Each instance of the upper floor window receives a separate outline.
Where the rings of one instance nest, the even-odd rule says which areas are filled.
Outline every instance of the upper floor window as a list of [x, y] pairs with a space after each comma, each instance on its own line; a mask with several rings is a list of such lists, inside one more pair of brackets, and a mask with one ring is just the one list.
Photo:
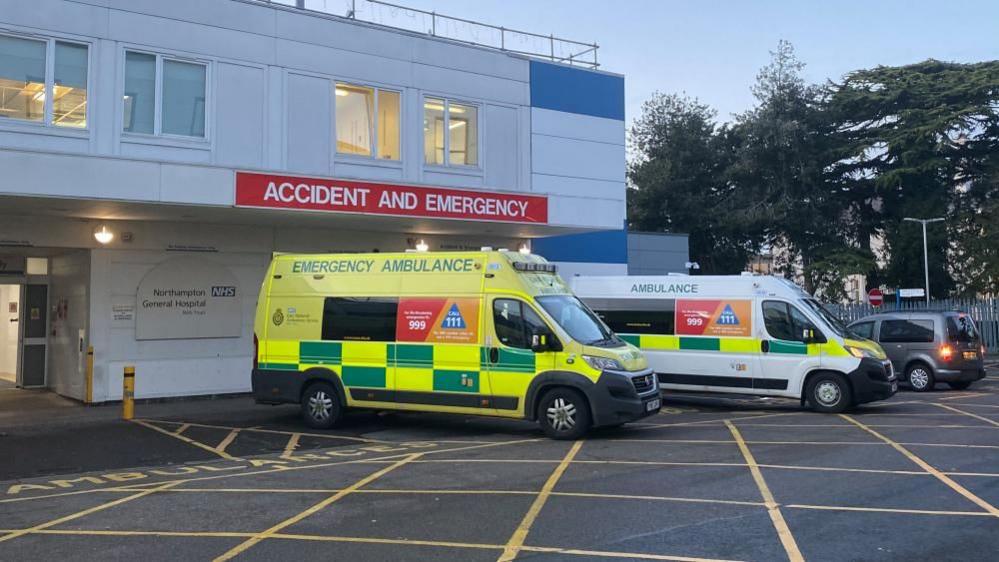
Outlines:
[[391, 160], [400, 160], [400, 92], [343, 83], [336, 83], [335, 88], [335, 113], [337, 152], [347, 154], [369, 157], [373, 155], [380, 159]]
[[175, 59], [159, 55], [126, 51], [125, 64], [123, 131], [133, 133], [205, 138], [206, 132], [207, 64]]
[[87, 101], [88, 49], [86, 45], [56, 40], [36, 40], [0, 35], [0, 120], [7, 119], [48, 124], [62, 127], [83, 128], [87, 127]]
[[478, 107], [471, 105], [463, 104], [440, 98], [426, 97], [424, 101], [424, 147], [425, 163], [433, 165], [452, 166], [478, 166]]

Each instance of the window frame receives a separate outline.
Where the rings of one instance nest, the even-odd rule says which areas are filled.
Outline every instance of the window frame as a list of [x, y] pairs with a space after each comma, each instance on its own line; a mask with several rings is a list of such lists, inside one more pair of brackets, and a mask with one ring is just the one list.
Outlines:
[[[45, 99], [42, 122], [17, 119], [10, 119], [0, 120], [0, 130], [8, 130], [15, 131], [27, 128], [43, 128], [47, 134], [53, 134], [71, 136], [89, 136], [92, 120], [92, 100], [91, 95], [94, 89], [93, 65], [93, 42], [84, 40], [79, 38], [56, 35], [46, 35], [26, 33], [1, 29], [0, 35], [12, 38], [40, 42], [45, 44], [45, 80], [44, 85]], [[86, 82], [87, 100], [86, 127], [73, 127], [56, 125], [53, 120], [54, 106], [53, 96], [48, 93], [54, 89], [55, 83], [55, 46], [57, 42], [81, 46], [87, 48], [87, 77]]]
[[[484, 103], [431, 92], [423, 92], [420, 97], [420, 116], [421, 124], [425, 114], [425, 107], [427, 98], [439, 99], [443, 101], [444, 129], [443, 164], [431, 163], [426, 161], [426, 137], [421, 126], [420, 158], [425, 169], [457, 172], [474, 173], [483, 171], [484, 139]], [[449, 132], [450, 118], [450, 107], [452, 103], [476, 108], [476, 128], [477, 160], [475, 165], [455, 164], [450, 164], [450, 136]]]
[[761, 303], [760, 308], [761, 316], [764, 332], [773, 340], [805, 344], [810, 342], [806, 342], [798, 336], [793, 339], [786, 339], [779, 337], [773, 335], [767, 325], [765, 308], [768, 303], [776, 303], [784, 306], [788, 319], [791, 323], [792, 337], [796, 329], [795, 325], [796, 323], [792, 309], [796, 310], [800, 316], [804, 318], [810, 325], [802, 327], [814, 330], [817, 340], [810, 343], [825, 343], [829, 340], [812, 318], [793, 303], [788, 301], [777, 299], [764, 299]]
[[[212, 141], [213, 87], [213, 61], [171, 53], [160, 52], [126, 45], [120, 49], [120, 80], [118, 85], [116, 98], [118, 133], [123, 140], [159, 140], [200, 145], [210, 145]], [[162, 133], [163, 81], [163, 66], [165, 61], [171, 61], [204, 66], [205, 73], [204, 136], [191, 136]], [[131, 53], [155, 56], [154, 115], [154, 126], [153, 133], [125, 131], [124, 110], [125, 85], [127, 68], [126, 56]]]
[[[330, 78], [332, 85], [332, 106], [331, 110], [332, 122], [333, 157], [338, 160], [352, 160], [369, 164], [374, 163], [396, 167], [402, 166], [404, 160], [405, 144], [405, 88], [388, 86], [366, 82], [340, 78]], [[374, 119], [371, 134], [370, 155], [363, 155], [344, 152], [339, 151], [339, 141], [337, 135], [337, 127], [338, 117], [336, 107], [336, 89], [339, 83], [349, 87], [368, 88], [373, 91], [374, 103], [372, 107]], [[379, 93], [384, 91], [397, 94], [399, 98], [399, 118], [398, 158], [394, 159], [381, 158], [377, 156], [378, 143]]]

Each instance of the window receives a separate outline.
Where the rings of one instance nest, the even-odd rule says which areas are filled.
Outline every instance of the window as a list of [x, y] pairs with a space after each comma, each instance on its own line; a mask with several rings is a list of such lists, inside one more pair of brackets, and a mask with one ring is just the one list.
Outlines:
[[424, 152], [426, 164], [446, 166], [478, 166], [478, 106], [463, 104], [440, 98], [426, 97], [424, 101]]
[[593, 299], [586, 302], [595, 310], [602, 321], [615, 333], [671, 335], [675, 334], [675, 301], [671, 299], [630, 299], [623, 301], [608, 299]]
[[850, 331], [854, 334], [864, 339], [873, 340], [874, 322], [861, 322], [850, 327]]
[[882, 324], [880, 332], [880, 341], [892, 343], [932, 343], [934, 340], [934, 326], [932, 320], [884, 320]]
[[177, 60], [159, 55], [125, 51], [125, 75], [123, 101], [123, 130], [130, 133], [205, 138], [206, 132], [207, 64]]
[[395, 341], [398, 300], [393, 298], [325, 298], [322, 328], [322, 340], [372, 341], [389, 342]]
[[947, 321], [948, 335], [950, 340], [955, 342], [970, 343], [977, 343], [980, 339], [973, 321], [969, 316], [963, 315], [956, 317], [948, 317]]
[[377, 158], [387, 160], [400, 160], [401, 154], [400, 100], [401, 96], [399, 92], [343, 83], [337, 83], [335, 87], [335, 114], [337, 149], [339, 153], [370, 157], [374, 154]]
[[[7, 119], [49, 124], [61, 127], [85, 128], [87, 124], [87, 87], [89, 58], [87, 45], [51, 40], [34, 40], [0, 35], [0, 120]], [[51, 56], [52, 73], [47, 72]]]
[[494, 324], [497, 336], [501, 343], [509, 347], [524, 349], [531, 349], [531, 338], [536, 333], [550, 332], [549, 328], [536, 312], [521, 301], [509, 299], [496, 299], [493, 304], [493, 310]]
[[614, 346], [621, 345], [622, 341], [614, 335], [612, 331], [588, 308], [574, 296], [559, 295], [536, 297], [537, 301], [552, 318], [575, 340], [586, 345], [595, 345], [599, 346], [608, 345]]
[[821, 333], [809, 319], [795, 307], [788, 303], [776, 301], [764, 301], [763, 306], [763, 311], [765, 327], [770, 336], [775, 339], [787, 341], [805, 342], [805, 330], [812, 330], [821, 338]]

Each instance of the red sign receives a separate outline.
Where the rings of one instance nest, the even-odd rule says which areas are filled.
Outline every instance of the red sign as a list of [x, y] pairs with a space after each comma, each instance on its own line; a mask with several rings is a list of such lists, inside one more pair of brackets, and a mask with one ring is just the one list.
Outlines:
[[751, 301], [745, 300], [686, 300], [680, 299], [676, 301], [675, 322], [675, 334], [680, 335], [746, 337], [751, 336], [752, 308]]
[[882, 291], [877, 288], [872, 288], [868, 293], [868, 297], [869, 303], [873, 306], [878, 307], [882, 305], [884, 300]]
[[396, 331], [396, 339], [401, 342], [458, 343], [478, 343], [479, 324], [478, 320], [480, 301], [475, 298], [404, 298], [399, 300]]
[[403, 216], [546, 224], [548, 220], [548, 197], [428, 187], [420, 187], [347, 180], [324, 179], [237, 172], [235, 206]]

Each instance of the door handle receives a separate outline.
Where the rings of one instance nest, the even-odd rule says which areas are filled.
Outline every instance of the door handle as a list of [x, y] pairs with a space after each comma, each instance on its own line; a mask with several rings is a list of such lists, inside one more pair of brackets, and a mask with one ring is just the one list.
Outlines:
[[770, 351], [770, 347], [769, 340], [762, 340], [761, 343], [761, 350], [763, 353], [767, 353]]
[[499, 349], [495, 347], [489, 348], [489, 359], [490, 363], [494, 364], [498, 363], [499, 359]]

